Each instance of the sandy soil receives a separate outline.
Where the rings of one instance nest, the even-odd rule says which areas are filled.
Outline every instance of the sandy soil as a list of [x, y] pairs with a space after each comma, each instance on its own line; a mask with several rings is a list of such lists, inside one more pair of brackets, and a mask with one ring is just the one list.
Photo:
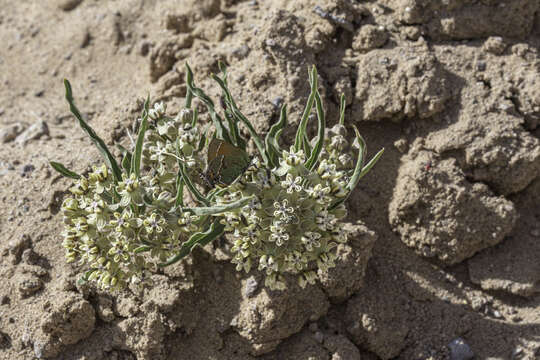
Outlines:
[[[392, 0], [370, 1], [338, 0], [191, 0], [175, 1], [121, 0], [113, 1], [79, 0], [22, 1], [0, 0], [0, 239], [0, 359], [333, 359], [540, 359], [540, 0]], [[144, 96], [166, 102], [171, 112], [179, 111], [185, 95], [184, 62], [191, 63], [200, 85], [215, 95], [219, 91], [207, 76], [217, 70], [218, 59], [229, 64], [231, 90], [259, 131], [266, 132], [284, 101], [295, 120], [308, 96], [307, 68], [315, 63], [330, 124], [335, 124], [339, 93], [347, 95], [347, 123], [358, 125], [372, 153], [385, 146], [386, 154], [350, 199], [350, 222], [360, 222], [363, 229], [349, 245], [339, 248], [340, 265], [317, 285], [278, 293], [264, 289], [259, 273], [237, 274], [225, 247], [211, 246], [196, 250], [191, 258], [153, 277], [153, 284], [141, 290], [110, 294], [76, 282], [78, 267], [66, 264], [59, 234], [62, 226], [59, 209], [69, 181], [57, 176], [48, 165], [49, 160], [59, 161], [81, 173], [100, 160], [98, 153], [70, 116], [63, 92], [62, 78], [71, 80], [77, 103], [91, 124], [109, 143], [129, 143], [124, 131], [139, 113]]]

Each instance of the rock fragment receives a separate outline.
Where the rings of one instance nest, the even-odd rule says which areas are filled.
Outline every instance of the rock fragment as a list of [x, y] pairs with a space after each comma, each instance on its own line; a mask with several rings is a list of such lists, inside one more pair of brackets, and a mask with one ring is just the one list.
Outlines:
[[33, 276], [24, 276], [19, 282], [18, 288], [22, 298], [25, 298], [30, 296], [41, 290], [43, 286], [43, 282], [38, 278]]
[[256, 356], [272, 351], [284, 339], [301, 330], [308, 321], [314, 321], [326, 313], [329, 304], [324, 293], [318, 287], [310, 286], [305, 289], [300, 289], [295, 280], [290, 279], [287, 291], [271, 291], [267, 289], [263, 289], [253, 297], [244, 296], [240, 306], [239, 313], [232, 319], [231, 326], [244, 338], [252, 344], [252, 354]]
[[469, 360], [474, 357], [474, 353], [467, 343], [461, 338], [457, 338], [452, 340], [448, 346], [450, 350], [450, 360]]
[[56, 0], [56, 1], [58, 8], [59, 8], [64, 11], [70, 11], [74, 9], [81, 4], [83, 0]]
[[24, 131], [25, 127], [22, 123], [16, 123], [8, 125], [7, 126], [1, 129], [0, 130], [0, 143], [7, 143], [15, 139], [18, 135]]
[[47, 124], [44, 120], [40, 120], [35, 123], [29, 127], [17, 137], [15, 141], [17, 144], [24, 145], [33, 140], [39, 139], [43, 136], [49, 135], [49, 129]]
[[479, 251], [500, 242], [510, 233], [517, 217], [516, 210], [513, 203], [502, 197], [494, 196], [487, 186], [480, 183], [469, 183], [453, 158], [442, 160], [430, 152], [420, 150], [416, 155], [414, 147], [398, 172], [398, 178], [393, 197], [389, 207], [389, 218], [392, 228], [401, 235], [402, 241], [423, 256], [437, 258], [444, 263], [449, 265], [458, 263], [470, 257]]
[[387, 42], [389, 37], [387, 32], [382, 27], [369, 24], [361, 27], [357, 34], [355, 36], [353, 40], [352, 46], [354, 50], [359, 51], [368, 51], [372, 49], [383, 47]]

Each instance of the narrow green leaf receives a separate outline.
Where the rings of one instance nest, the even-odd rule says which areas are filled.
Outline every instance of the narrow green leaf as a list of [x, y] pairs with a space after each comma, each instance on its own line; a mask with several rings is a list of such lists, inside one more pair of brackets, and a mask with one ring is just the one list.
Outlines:
[[139, 178], [140, 176], [141, 159], [142, 155], [142, 149], [144, 141], [144, 137], [148, 126], [148, 117], [149, 109], [150, 97], [148, 96], [144, 104], [144, 106], [141, 119], [141, 123], [138, 134], [134, 153], [133, 157], [133, 161], [131, 161], [131, 173], [135, 173], [136, 177]]
[[309, 140], [306, 134], [304, 134], [303, 147], [303, 148], [306, 158], [308, 158], [311, 156], [313, 148], [312, 150], [312, 148]]
[[130, 152], [125, 152], [121, 164], [123, 169], [128, 173], [130, 172], [132, 161], [132, 156]]
[[62, 175], [69, 178], [75, 179], [79, 179], [80, 175], [74, 172], [67, 169], [63, 164], [56, 162], [51, 161], [50, 163], [51, 167], [61, 174]]
[[256, 146], [263, 159], [263, 164], [268, 164], [269, 160], [267, 155], [265, 149], [263, 141], [257, 133], [251, 123], [241, 112], [238, 108], [231, 95], [226, 85], [219, 77], [215, 76], [214, 79], [219, 84], [223, 91], [227, 94], [226, 97], [230, 103], [232, 110], [233, 114], [237, 119], [237, 121], [241, 121], [248, 129], [248, 131]]
[[112, 171], [115, 181], [121, 181], [121, 170], [118, 164], [112, 155], [109, 151], [105, 143], [95, 132], [83, 119], [79, 111], [75, 105], [74, 102], [71, 85], [67, 79], [64, 79], [64, 83], [66, 92], [65, 97], [68, 102], [70, 106], [70, 110], [77, 119], [82, 129], [87, 133], [91, 140], [102, 154], [107, 164]]
[[219, 214], [227, 211], [236, 209], [244, 206], [248, 204], [253, 198], [253, 196], [247, 197], [231, 203], [225, 205], [208, 207], [204, 207], [188, 208], [182, 209], [183, 211], [187, 211], [199, 216], [212, 215]]
[[220, 219], [215, 219], [213, 223], [210, 226], [207, 231], [197, 233], [193, 235], [185, 242], [181, 246], [179, 252], [164, 263], [158, 264], [158, 266], [163, 267], [173, 264], [190, 254], [193, 249], [197, 246], [203, 247], [223, 234], [225, 227], [224, 225], [220, 223]]
[[205, 206], [209, 206], [210, 205], [208, 201], [197, 189], [189, 177], [184, 163], [180, 163], [180, 171], [182, 175], [182, 180], [185, 184], [190, 192], [192, 194], [196, 201], [205, 205]]
[[[190, 89], [188, 88], [187, 90], [185, 102], [185, 108], [189, 109], [190, 107], [191, 109], [192, 98], [193, 100], [193, 95]], [[186, 73], [186, 84], [187, 82], [187, 77], [188, 75]]]
[[306, 134], [307, 123], [310, 114], [313, 107], [313, 103], [315, 98], [315, 93], [317, 89], [318, 84], [318, 80], [317, 73], [315, 66], [313, 66], [312, 70], [309, 74], [309, 79], [311, 87], [311, 91], [305, 108], [300, 122], [298, 127], [295, 139], [294, 148], [297, 153], [302, 147], [302, 141], [303, 143], [305, 132]]
[[183, 177], [182, 179], [182, 174], [179, 170], [176, 181], [177, 192], [175, 200], [175, 207], [178, 207], [183, 206], [184, 186]]
[[383, 154], [384, 152], [384, 148], [383, 148], [363, 167], [361, 172], [359, 176], [359, 180], [360, 179], [367, 174], [376, 163]]
[[152, 247], [147, 245], [143, 245], [141, 246], [140, 246], [134, 250], [134, 253], [137, 254], [144, 252], [148, 252], [148, 251], [152, 250]]
[[312, 170], [316, 165], [324, 144], [324, 139], [326, 124], [325, 119], [325, 115], [320, 95], [317, 89], [315, 89], [315, 100], [317, 113], [318, 123], [318, 135], [316, 143], [314, 147], [311, 152], [311, 154], [305, 165], [307, 169]]
[[269, 159], [273, 168], [278, 165], [278, 159], [282, 151], [277, 139], [283, 129], [287, 124], [287, 106], [283, 105], [280, 112], [280, 118], [278, 122], [271, 126], [271, 127], [265, 138], [266, 151]]
[[339, 123], [340, 125], [344, 125], [345, 110], [346, 106], [346, 102], [345, 95], [343, 94], [341, 94], [340, 101], [340, 114]]
[[210, 97], [205, 94], [202, 89], [195, 87], [193, 79], [193, 73], [191, 69], [186, 62], [186, 80], [187, 86], [190, 90], [193, 95], [197, 97], [204, 103], [208, 110], [210, 116], [215, 126], [218, 138], [222, 139], [231, 143], [231, 139], [228, 128], [224, 126], [223, 121], [220, 116], [216, 113], [214, 104]]

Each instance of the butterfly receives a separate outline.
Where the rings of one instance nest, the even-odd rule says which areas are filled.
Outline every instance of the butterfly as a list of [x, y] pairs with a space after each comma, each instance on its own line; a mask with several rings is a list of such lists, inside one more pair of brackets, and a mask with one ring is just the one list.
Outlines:
[[212, 187], [217, 184], [227, 186], [233, 183], [239, 176], [243, 174], [250, 164], [250, 159], [248, 155], [244, 150], [225, 141], [213, 137], [208, 146], [207, 163], [207, 168], [202, 176], [205, 182]]

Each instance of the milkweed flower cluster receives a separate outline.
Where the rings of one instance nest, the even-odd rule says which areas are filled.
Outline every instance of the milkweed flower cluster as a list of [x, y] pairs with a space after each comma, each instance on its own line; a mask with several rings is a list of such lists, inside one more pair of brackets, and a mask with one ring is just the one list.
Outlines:
[[[345, 101], [342, 96], [339, 123], [328, 130], [319, 92], [315, 67], [310, 73], [311, 92], [293, 143], [287, 147], [280, 145], [280, 136], [288, 122], [286, 105], [282, 107], [279, 121], [272, 126], [264, 139], [257, 134], [248, 119], [241, 113], [228, 89], [226, 68], [220, 64], [222, 76], [212, 75], [223, 91], [222, 99], [225, 115], [219, 115], [212, 100], [194, 84], [191, 69], [187, 66], [186, 84], [188, 88], [185, 107], [174, 117], [167, 116], [165, 103], [158, 103], [151, 107], [148, 99], [138, 123], [138, 135], [130, 150], [122, 148], [123, 156], [121, 163], [117, 162], [103, 141], [83, 119], [73, 102], [70, 83], [66, 80], [66, 98], [79, 124], [104, 156], [105, 164], [95, 167], [86, 175], [78, 174], [55, 162], [50, 165], [65, 176], [76, 180], [62, 206], [64, 219], [63, 244], [68, 262], [78, 261], [86, 266], [82, 280], [96, 281], [103, 289], [117, 289], [146, 278], [149, 272], [157, 267], [169, 265], [189, 255], [194, 247], [203, 246], [225, 234], [231, 241], [232, 260], [238, 270], [248, 272], [256, 268], [265, 274], [265, 285], [272, 289], [286, 289], [285, 273], [295, 274], [301, 287], [315, 283], [319, 272], [335, 266], [337, 244], [346, 242], [349, 236], [343, 222], [347, 214], [345, 200], [382, 154], [382, 150], [364, 166], [365, 144], [355, 127], [356, 141], [349, 143], [344, 123]], [[202, 125], [191, 101], [196, 98], [205, 105], [212, 127]], [[318, 135], [309, 141], [305, 130], [314, 106], [317, 111]], [[239, 124], [245, 126], [257, 150], [251, 161], [245, 151], [248, 140], [240, 135]]]
[[[175, 254], [181, 243], [200, 228], [195, 224], [199, 217], [179, 211], [171, 212], [175, 205], [178, 186], [175, 181], [177, 174], [170, 171], [176, 166], [175, 150], [158, 155], [155, 149], [162, 139], [164, 146], [170, 146], [169, 136], [174, 135], [173, 139], [180, 139], [185, 128], [186, 112], [182, 112], [176, 119], [165, 117], [165, 110], [163, 104], [156, 104], [155, 108], [149, 111], [149, 116], [157, 125], [156, 129], [148, 132], [149, 144], [146, 156], [149, 171], [139, 177], [123, 168], [120, 181], [115, 181], [111, 172], [105, 164], [95, 168], [86, 176], [79, 175], [74, 184], [70, 189], [71, 196], [65, 199], [62, 206], [65, 228], [62, 234], [67, 262], [73, 262], [77, 260], [82, 264], [87, 264], [90, 268], [85, 274], [85, 279], [94, 280], [103, 288], [122, 288], [128, 283], [144, 279], [148, 270], [154, 268], [158, 262], [163, 262]], [[181, 154], [185, 154], [186, 159], [195, 157], [193, 150], [188, 148], [193, 142], [186, 141], [181, 147]], [[179, 129], [171, 128], [179, 122]], [[169, 135], [161, 139], [160, 133]]]
[[258, 162], [251, 166], [241, 178], [216, 200], [225, 203], [247, 197], [253, 199], [242, 208], [225, 213], [222, 222], [233, 235], [234, 242], [232, 249], [237, 270], [250, 271], [253, 266], [266, 273], [265, 285], [272, 289], [285, 289], [284, 273], [297, 273], [300, 286], [304, 287], [309, 283], [313, 284], [317, 277], [317, 270], [325, 270], [335, 266], [335, 248], [337, 244], [346, 242], [349, 234], [344, 229], [342, 222], [347, 213], [344, 205], [333, 206], [347, 195], [346, 186], [350, 179], [346, 170], [337, 170], [336, 164], [330, 160], [323, 160], [313, 171], [305, 167], [306, 156], [303, 150], [295, 151], [293, 147], [288, 151], [283, 151], [279, 159], [280, 167], [273, 170], [265, 168]]

